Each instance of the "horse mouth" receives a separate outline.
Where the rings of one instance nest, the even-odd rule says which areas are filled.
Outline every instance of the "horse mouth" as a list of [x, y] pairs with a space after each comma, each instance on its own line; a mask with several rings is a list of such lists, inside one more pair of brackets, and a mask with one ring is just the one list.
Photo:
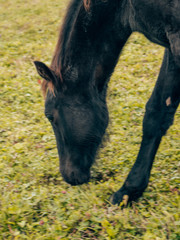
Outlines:
[[89, 170], [84, 171], [77, 169], [73, 169], [73, 170], [66, 172], [61, 170], [61, 173], [63, 177], [64, 181], [73, 186], [81, 185], [89, 182], [90, 178], [90, 172]]

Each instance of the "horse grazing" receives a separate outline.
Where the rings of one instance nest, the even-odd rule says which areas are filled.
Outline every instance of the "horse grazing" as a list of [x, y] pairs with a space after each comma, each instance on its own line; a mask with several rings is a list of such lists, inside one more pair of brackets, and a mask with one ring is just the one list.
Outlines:
[[165, 53], [158, 79], [152, 94], [146, 105], [146, 110], [143, 122], [143, 135], [140, 150], [136, 161], [123, 185], [117, 192], [112, 195], [111, 200], [112, 204], [119, 204], [125, 196], [130, 201], [138, 199], [147, 187], [153, 162], [162, 137], [173, 122], [173, 118], [180, 101], [180, 0], [174, 0], [71, 0], [64, 20], [50, 68], [41, 62], [36, 61], [35, 65], [39, 74], [44, 80], [42, 86], [46, 98], [45, 103], [45, 114], [51, 123], [56, 137], [58, 151], [60, 162], [60, 170], [64, 180], [72, 185], [76, 185], [87, 183], [90, 178], [90, 170], [108, 124], [108, 111], [106, 103], [106, 95], [108, 83], [111, 75], [115, 67], [122, 49], [132, 32], [137, 31], [144, 34], [151, 41], [165, 47]]

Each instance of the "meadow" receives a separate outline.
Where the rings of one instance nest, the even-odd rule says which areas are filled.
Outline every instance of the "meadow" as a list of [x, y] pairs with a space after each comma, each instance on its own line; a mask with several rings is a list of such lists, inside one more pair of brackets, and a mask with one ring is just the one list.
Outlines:
[[34, 60], [44, 61], [49, 66], [56, 43], [60, 26], [68, 4], [68, 0], [26, 0], [0, 0], [0, 138], [0, 239], [5, 240], [11, 239], [16, 240], [26, 239], [31, 240], [79, 240], [83, 239], [96, 240], [127, 240], [180, 240], [180, 205], [179, 188], [180, 131], [180, 107], [175, 118], [174, 124], [163, 139], [155, 160], [148, 188], [138, 202], [133, 202], [132, 206], [122, 209], [118, 206], [112, 206], [108, 200], [112, 193], [120, 188], [135, 160], [140, 144], [142, 132], [142, 121], [146, 102], [150, 96], [158, 74], [164, 49], [150, 42], [143, 36], [136, 33], [131, 36], [122, 54], [109, 84], [108, 97], [108, 103], [110, 115], [110, 122], [107, 132], [106, 140], [98, 154], [96, 162], [92, 169], [92, 178], [89, 184], [73, 187], [64, 182], [59, 172], [59, 162], [54, 134], [48, 121], [44, 116], [44, 102], [40, 87], [40, 80], [33, 64]]

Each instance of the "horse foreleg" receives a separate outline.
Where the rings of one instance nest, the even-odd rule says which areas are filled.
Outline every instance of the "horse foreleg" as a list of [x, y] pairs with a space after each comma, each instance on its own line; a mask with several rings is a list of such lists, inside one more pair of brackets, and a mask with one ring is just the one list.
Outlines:
[[129, 201], [135, 200], [140, 197], [146, 188], [148, 184], [151, 170], [153, 163], [154, 158], [158, 149], [162, 137], [173, 123], [174, 115], [178, 106], [180, 99], [180, 68], [175, 62], [173, 56], [169, 50], [166, 49], [163, 62], [159, 76], [155, 87], [151, 97], [148, 102], [146, 106], [146, 111], [143, 122], [143, 134], [142, 141], [139, 153], [137, 159], [128, 176], [126, 180], [120, 190], [113, 194], [110, 201], [114, 204], [118, 204], [123, 201], [124, 197], [126, 202]]

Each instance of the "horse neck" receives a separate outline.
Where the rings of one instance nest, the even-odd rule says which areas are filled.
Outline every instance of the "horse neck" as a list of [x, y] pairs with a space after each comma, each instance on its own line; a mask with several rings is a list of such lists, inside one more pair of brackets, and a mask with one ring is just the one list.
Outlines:
[[128, 27], [128, 16], [126, 12], [127, 7], [121, 5], [126, 3], [126, 0], [122, 0], [119, 6], [114, 5], [104, 10], [107, 14], [103, 13], [94, 12], [91, 17], [86, 12], [87, 16], [85, 19], [82, 11], [83, 11], [81, 7], [79, 7], [79, 13], [73, 23], [71, 23], [71, 28], [69, 32], [68, 38], [64, 44], [64, 54], [62, 64], [62, 75], [64, 75], [64, 79], [69, 79], [74, 82], [83, 81], [90, 81], [94, 76], [98, 83], [98, 84], [103, 85], [104, 83], [109, 77], [113, 71], [118, 59], [119, 55], [131, 32], [130, 27]]

